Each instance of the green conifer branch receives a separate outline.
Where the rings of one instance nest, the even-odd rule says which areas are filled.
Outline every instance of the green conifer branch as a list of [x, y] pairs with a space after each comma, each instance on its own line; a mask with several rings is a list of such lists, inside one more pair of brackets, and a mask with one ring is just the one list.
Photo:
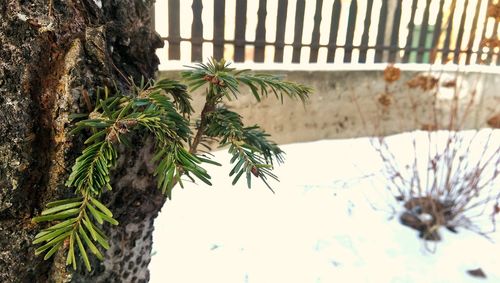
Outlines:
[[196, 178], [211, 186], [210, 175], [201, 165], [206, 164], [221, 165], [205, 156], [197, 155], [198, 147], [206, 139], [218, 139], [220, 146], [229, 146], [232, 168], [229, 176], [234, 176], [233, 185], [244, 173], [250, 188], [252, 176], [260, 179], [272, 190], [267, 181], [267, 177], [278, 180], [277, 176], [272, 173], [274, 159], [283, 163], [283, 152], [276, 144], [268, 139], [269, 135], [257, 126], [245, 127], [240, 115], [223, 107], [223, 99], [237, 98], [242, 84], [248, 86], [258, 101], [272, 93], [282, 101], [284, 95], [305, 101], [312, 89], [297, 83], [283, 81], [278, 76], [251, 74], [247, 70], [237, 71], [223, 60], [218, 62], [212, 59], [206, 64], [199, 64], [181, 74], [192, 90], [206, 86], [206, 99], [194, 137], [188, 120], [193, 112], [187, 87], [179, 82], [167, 79], [131, 85], [130, 93], [124, 95], [118, 91], [112, 94], [108, 88], [104, 89], [103, 97], [98, 91], [94, 108], [91, 113], [70, 115], [72, 119], [77, 120], [71, 134], [83, 133], [88, 136], [83, 152], [76, 160], [66, 184], [69, 188], [74, 188], [77, 197], [54, 201], [47, 204], [41, 215], [33, 218], [34, 223], [50, 222], [50, 226], [36, 235], [33, 244], [41, 245], [36, 249], [35, 254], [45, 254], [44, 259], [48, 259], [61, 248], [66, 251], [67, 264], [76, 269], [78, 256], [84, 261], [87, 271], [91, 269], [89, 253], [103, 260], [101, 248], [108, 249], [107, 237], [99, 227], [106, 222], [114, 225], [118, 224], [110, 210], [97, 199], [106, 190], [111, 190], [110, 173], [118, 158], [117, 144], [129, 144], [127, 136], [137, 130], [148, 130], [155, 138], [156, 153], [153, 160], [157, 165], [154, 174], [157, 178], [158, 188], [170, 199], [172, 190], [178, 182], [182, 187], [182, 177]]
[[284, 81], [279, 77], [267, 74], [252, 74], [245, 72], [236, 76], [236, 79], [240, 82], [248, 86], [257, 101], [261, 101], [262, 98], [268, 97], [269, 93], [273, 93], [282, 103], [284, 94], [290, 98], [299, 99], [304, 103], [305, 103], [311, 90], [309, 87], [294, 82]]
[[84, 193], [83, 197], [60, 200], [53, 202], [47, 204], [47, 209], [42, 212], [41, 216], [33, 217], [33, 222], [37, 223], [51, 221], [59, 221], [59, 222], [43, 230], [35, 236], [33, 244], [43, 244], [34, 251], [36, 255], [46, 252], [44, 258], [46, 260], [52, 256], [56, 251], [63, 247], [68, 248], [66, 264], [71, 265], [76, 271], [76, 265], [75, 238], [78, 243], [78, 253], [83, 260], [88, 271], [92, 270], [88, 256], [87, 249], [100, 260], [104, 258], [98, 246], [108, 249], [109, 247], [106, 236], [98, 227], [95, 222], [101, 224], [105, 221], [113, 225], [118, 225], [118, 223], [109, 209], [95, 198], [91, 197], [90, 194]]
[[237, 183], [241, 176], [245, 173], [248, 187], [251, 188], [251, 176], [259, 178], [265, 183], [267, 187], [273, 191], [271, 187], [267, 181], [267, 177], [278, 180], [277, 176], [272, 173], [273, 163], [273, 157], [279, 162], [283, 162], [283, 153], [279, 147], [273, 142], [268, 140], [269, 135], [256, 126], [250, 127], [244, 127], [241, 116], [237, 113], [229, 110], [223, 107], [219, 107], [208, 116], [208, 125], [205, 134], [210, 137], [215, 137], [220, 139], [220, 146], [224, 146], [229, 145], [229, 153], [233, 155], [230, 163], [235, 164], [229, 175], [234, 176], [233, 185]]
[[158, 90], [162, 90], [170, 94], [173, 99], [175, 105], [181, 114], [189, 116], [194, 112], [191, 102], [192, 98], [187, 91], [187, 87], [185, 85], [178, 82], [174, 80], [164, 79], [155, 83], [152, 88]]
[[194, 181], [191, 175], [193, 175], [208, 185], [212, 185], [210, 181], [211, 178], [208, 172], [199, 164], [206, 163], [221, 165], [203, 157], [199, 157], [185, 149], [182, 144], [173, 143], [160, 148], [160, 149], [152, 160], [159, 163], [154, 173], [158, 180], [158, 188], [171, 200], [171, 192], [174, 186], [179, 182], [181, 186], [183, 186], [181, 178], [184, 174]]
[[220, 99], [224, 97], [231, 100], [231, 94], [235, 99], [240, 92], [240, 84], [248, 86], [255, 98], [259, 101], [268, 96], [270, 92], [282, 101], [284, 95], [294, 99], [299, 98], [303, 103], [307, 99], [312, 90], [310, 87], [294, 82], [284, 81], [281, 77], [267, 74], [253, 74], [246, 70], [238, 70], [229, 67], [231, 64], [223, 60], [218, 62], [212, 58], [207, 64], [199, 63], [187, 71], [182, 72], [181, 75], [191, 89], [193, 91], [207, 84], [210, 91], [208, 97], [215, 95], [214, 100]]
[[[81, 197], [60, 200], [48, 203], [41, 215], [33, 218], [34, 223], [49, 222], [53, 224], [36, 235], [33, 243], [42, 245], [35, 250], [36, 254], [45, 253], [44, 259], [48, 259], [61, 248], [65, 248], [67, 252], [67, 265], [71, 265], [76, 269], [76, 256], [80, 254], [89, 272], [91, 268], [89, 258], [90, 253], [103, 260], [103, 256], [98, 247], [109, 248], [105, 234], [100, 230], [99, 226], [106, 222], [114, 225], [118, 224], [109, 209], [97, 199], [105, 189], [111, 190], [110, 179], [110, 169], [115, 165], [118, 155], [116, 144], [125, 142], [126, 136], [136, 129], [147, 129], [155, 136], [159, 147], [166, 149], [183, 141], [187, 141], [191, 133], [188, 121], [179, 113], [163, 91], [167, 87], [164, 80], [160, 86], [153, 85], [137, 93], [143, 96], [131, 97], [117, 93], [110, 97], [107, 89], [103, 99], [98, 99], [95, 109], [89, 115], [76, 115], [75, 118], [86, 118], [75, 123], [75, 127], [70, 133], [77, 133], [83, 131], [89, 131], [92, 135], [84, 142], [87, 146], [76, 160], [66, 184], [69, 187], [75, 188], [75, 193]], [[182, 161], [175, 165], [184, 170], [180, 173], [192, 173], [204, 181], [210, 178], [205, 170], [197, 165], [202, 161], [184, 152], [181, 144], [182, 149], [176, 150], [175, 158]], [[168, 86], [178, 87], [170, 81]], [[157, 169], [157, 174], [167, 174]]]

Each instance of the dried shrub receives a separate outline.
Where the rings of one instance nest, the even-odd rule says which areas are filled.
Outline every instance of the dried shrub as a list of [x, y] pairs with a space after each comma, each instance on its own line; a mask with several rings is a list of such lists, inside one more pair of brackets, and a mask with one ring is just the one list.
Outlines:
[[[421, 130], [400, 135], [405, 139], [394, 145], [379, 132], [381, 128], [379, 124], [384, 117], [365, 119], [356, 98], [353, 100], [367, 129], [366, 120], [374, 125], [374, 137], [371, 142], [381, 159], [383, 166], [382, 173], [389, 191], [400, 204], [400, 212], [399, 219], [402, 224], [417, 230], [422, 239], [435, 241], [440, 240], [439, 230], [444, 227], [456, 233], [458, 227], [466, 228], [486, 236], [487, 232], [495, 231], [495, 220], [500, 211], [500, 137], [500, 130], [496, 130], [500, 121], [500, 114], [488, 119], [488, 123], [493, 129], [472, 130], [464, 131], [465, 120], [471, 115], [476, 96], [476, 86], [472, 85], [466, 95], [460, 93], [456, 78], [441, 85], [454, 88], [453, 97], [445, 100], [438, 98], [440, 82], [435, 76], [419, 74], [407, 83], [408, 87], [428, 92], [425, 103], [419, 100], [421, 96], [414, 92], [407, 92], [398, 96], [390, 95], [386, 85], [386, 94], [377, 96], [377, 105], [382, 108], [392, 104], [394, 115], [402, 115], [399, 122], [410, 121]], [[409, 151], [402, 153], [401, 146], [408, 146]], [[402, 159], [401, 154], [410, 154]]]
[[445, 226], [453, 232], [454, 228], [448, 224], [452, 219], [452, 202], [445, 203], [428, 196], [424, 197], [418, 197], [412, 198], [404, 203], [405, 212], [399, 217], [402, 224], [410, 227], [418, 231], [421, 238], [428, 240], [437, 241], [441, 239], [437, 229], [441, 226]]
[[490, 17], [494, 18], [496, 21], [500, 21], [500, 3], [494, 4], [493, 3], [489, 5], [487, 11], [487, 16]]
[[421, 125], [421, 130], [426, 131], [434, 131], [438, 130], [438, 126], [435, 124], [430, 123], [426, 123]]
[[393, 67], [395, 66], [391, 64], [387, 66], [384, 71], [384, 80], [388, 83], [392, 83], [398, 80], [399, 80], [401, 73], [400, 69], [395, 67]]
[[377, 99], [380, 104], [385, 107], [387, 107], [391, 105], [393, 101], [393, 98], [391, 94], [387, 93], [383, 93], [379, 95]]
[[443, 82], [441, 85], [446, 88], [452, 88], [456, 87], [456, 80], [450, 80]]
[[487, 120], [487, 123], [490, 127], [498, 129], [500, 128], [500, 113], [497, 114], [491, 117]]
[[425, 91], [432, 90], [430, 89], [435, 89], [439, 80], [436, 78], [432, 76], [428, 75], [418, 75], [413, 78], [407, 82], [407, 86], [413, 89], [415, 88], [419, 88]]
[[[401, 223], [418, 231], [421, 238], [428, 240], [437, 240], [441, 238], [438, 233], [439, 228], [445, 227], [454, 232], [457, 227], [464, 227], [482, 234], [486, 232], [484, 227], [474, 224], [476, 217], [484, 217], [477, 222], [483, 222], [485, 216], [490, 218], [493, 229], [495, 228], [495, 217], [498, 213], [498, 203], [500, 199], [500, 188], [498, 188], [500, 163], [500, 134], [498, 130], [486, 129], [481, 131], [468, 132], [465, 136], [463, 132], [449, 131], [420, 132], [408, 134], [407, 144], [414, 149], [410, 163], [401, 162], [393, 148], [383, 138], [375, 139], [373, 145], [379, 153], [385, 166], [384, 174], [389, 182], [387, 186], [396, 199], [402, 203], [403, 211], [400, 217]], [[469, 156], [471, 151], [475, 152], [476, 156]]]
[[498, 38], [485, 38], [481, 41], [480, 45], [481, 47], [485, 47], [492, 48], [500, 47], [500, 39]]

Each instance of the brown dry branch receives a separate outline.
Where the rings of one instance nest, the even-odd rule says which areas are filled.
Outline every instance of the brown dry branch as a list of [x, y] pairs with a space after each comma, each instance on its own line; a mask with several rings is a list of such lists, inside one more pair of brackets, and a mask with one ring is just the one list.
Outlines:
[[500, 21], [500, 3], [496, 3], [496, 4], [491, 3], [488, 7], [487, 12], [487, 16], [490, 17], [494, 18], [496, 21]]
[[446, 88], [455, 88], [456, 86], [456, 80], [450, 80], [443, 82], [441, 85]]
[[378, 96], [378, 102], [383, 106], [387, 107], [391, 105], [393, 101], [393, 98], [391, 94], [389, 93], [383, 93]]
[[[388, 188], [395, 198], [402, 203], [400, 219], [401, 223], [419, 231], [420, 237], [426, 240], [440, 240], [439, 227], [445, 227], [456, 233], [456, 227], [464, 227], [485, 236], [488, 231], [482, 221], [486, 219], [491, 223], [491, 231], [495, 230], [495, 217], [499, 214], [500, 190], [498, 184], [500, 180], [500, 131], [495, 129], [464, 131], [467, 118], [472, 115], [477, 98], [477, 79], [466, 94], [461, 93], [462, 87], [457, 71], [455, 79], [440, 84], [440, 77], [423, 74], [418, 75], [407, 83], [407, 87], [420, 89], [430, 95], [431, 99], [429, 103], [422, 103], [420, 94], [415, 95], [415, 91], [406, 91], [397, 95], [387, 94], [377, 96], [376, 103], [379, 107], [386, 108], [390, 106], [396, 114], [401, 116], [399, 121], [407, 120], [408, 114], [413, 117], [412, 121], [420, 131], [405, 134], [405, 141], [412, 150], [410, 162], [402, 162], [399, 154], [388, 140], [379, 134], [382, 121], [372, 121], [363, 116], [358, 100], [355, 96], [352, 100], [356, 105], [366, 128], [370, 127], [365, 123], [370, 120], [375, 137], [371, 139], [371, 144], [380, 156], [383, 166], [383, 173]], [[439, 98], [440, 86], [453, 88], [453, 97], [449, 99]], [[488, 124], [493, 128], [498, 128], [499, 114], [488, 119]], [[402, 130], [406, 129], [403, 124]]]
[[487, 123], [490, 127], [498, 129], [500, 128], [500, 113], [497, 114], [491, 117], [487, 120]]
[[483, 47], [493, 48], [500, 47], [500, 39], [497, 37], [493, 38], [485, 38], [481, 41], [480, 46]]
[[427, 91], [436, 88], [438, 81], [438, 79], [432, 76], [428, 75], [418, 75], [413, 78], [407, 82], [408, 87], [411, 88], [419, 88], [425, 91]]
[[388, 83], [392, 83], [398, 80], [399, 80], [401, 72], [399, 68], [395, 67], [393, 67], [395, 66], [391, 64], [387, 66], [384, 71], [384, 80]]
[[422, 124], [420, 129], [423, 131], [434, 131], [438, 130], [438, 126], [436, 124], [432, 123], [425, 123], [423, 124]]

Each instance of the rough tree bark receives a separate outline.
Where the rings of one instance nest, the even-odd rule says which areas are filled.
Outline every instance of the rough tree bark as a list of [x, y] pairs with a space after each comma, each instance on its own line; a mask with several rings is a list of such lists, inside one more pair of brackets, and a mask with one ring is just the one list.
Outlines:
[[67, 114], [89, 111], [97, 88], [104, 86], [126, 88], [124, 77], [131, 77], [139, 81], [141, 77], [152, 78], [159, 62], [154, 50], [163, 44], [150, 25], [150, 8], [155, 0], [0, 0], [0, 282], [146, 282], [149, 278], [147, 267], [150, 260], [153, 221], [164, 202], [151, 176], [152, 169], [146, 161], [150, 159], [151, 145], [137, 137], [136, 142], [142, 144], [139, 150], [128, 152], [121, 158], [112, 178], [114, 190], [103, 197], [121, 224], [107, 230], [111, 245], [104, 262], [92, 261], [93, 270], [90, 274], [80, 265], [77, 273], [61, 268], [61, 253], [48, 261], [34, 255], [33, 237], [43, 226], [31, 224], [31, 218], [39, 214], [45, 203], [72, 193], [64, 184], [74, 160], [82, 148], [82, 138], [67, 136], [70, 125]]

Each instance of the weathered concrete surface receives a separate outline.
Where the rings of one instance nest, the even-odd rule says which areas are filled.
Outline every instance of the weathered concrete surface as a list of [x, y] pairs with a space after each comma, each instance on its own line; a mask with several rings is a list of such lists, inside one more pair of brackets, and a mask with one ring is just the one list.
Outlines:
[[[446, 128], [450, 119], [450, 108], [454, 92], [460, 93], [458, 103], [461, 107], [457, 113], [469, 113], [466, 117], [460, 116], [458, 120], [464, 120], [463, 128], [472, 128], [487, 127], [486, 120], [500, 111], [500, 93], [498, 89], [500, 82], [500, 75], [495, 73], [439, 71], [431, 72], [407, 69], [402, 70], [400, 80], [388, 85], [384, 80], [383, 69], [379, 68], [374, 70], [296, 71], [261, 71], [264, 72], [284, 75], [287, 80], [295, 81], [312, 86], [314, 91], [306, 105], [287, 99], [282, 104], [272, 96], [259, 104], [245, 88], [239, 100], [226, 103], [229, 107], [240, 113], [247, 125], [258, 124], [271, 134], [277, 143], [288, 143], [340, 138], [349, 138], [373, 135], [387, 135], [427, 127], [433, 123], [434, 96], [437, 98], [436, 110], [438, 121], [438, 128]], [[437, 87], [427, 91], [417, 88], [411, 88], [406, 84], [417, 75], [431, 75], [439, 80]], [[202, 90], [193, 94], [196, 109], [201, 109]], [[178, 78], [178, 71], [164, 71], [159, 73], [160, 77]], [[389, 93], [389, 105], [385, 106], [379, 101], [383, 93]], [[456, 91], [451, 82], [456, 82]], [[466, 109], [472, 100], [471, 105]]]

